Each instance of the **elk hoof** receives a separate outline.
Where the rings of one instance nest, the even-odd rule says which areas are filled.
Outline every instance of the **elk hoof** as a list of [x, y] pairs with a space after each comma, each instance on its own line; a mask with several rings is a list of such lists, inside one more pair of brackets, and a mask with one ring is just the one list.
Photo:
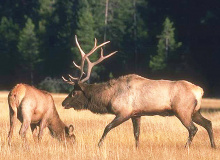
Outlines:
[[99, 149], [102, 145], [102, 141], [101, 140], [98, 144]]

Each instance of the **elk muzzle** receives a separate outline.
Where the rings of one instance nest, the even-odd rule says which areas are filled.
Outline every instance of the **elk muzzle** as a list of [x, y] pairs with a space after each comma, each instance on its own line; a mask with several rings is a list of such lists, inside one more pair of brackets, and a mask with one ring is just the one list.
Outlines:
[[68, 97], [62, 102], [62, 106], [66, 109], [72, 108], [71, 107], [71, 106], [69, 102]]

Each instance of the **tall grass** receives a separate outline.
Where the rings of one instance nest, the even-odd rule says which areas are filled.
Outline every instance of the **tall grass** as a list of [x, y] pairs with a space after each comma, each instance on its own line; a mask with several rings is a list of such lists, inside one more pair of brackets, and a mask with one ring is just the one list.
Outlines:
[[[28, 147], [24, 145], [18, 133], [20, 128], [20, 122], [17, 121], [17, 125], [12, 140], [12, 145], [10, 148], [7, 144], [7, 136], [9, 129], [9, 114], [7, 100], [7, 92], [1, 92], [0, 97], [0, 159], [14, 160], [27, 159], [35, 160], [54, 159], [64, 159], [68, 160], [73, 159], [88, 160], [95, 159], [93, 160], [118, 159], [122, 160], [133, 159], [167, 159], [165, 160], [186, 159], [220, 159], [220, 113], [216, 112], [210, 113], [202, 113], [204, 116], [212, 121], [217, 148], [216, 150], [211, 149], [208, 135], [205, 129], [199, 126], [198, 127], [199, 129], [189, 150], [184, 147], [188, 136], [188, 132], [186, 129], [176, 117], [159, 117], [161, 116], [142, 117], [141, 124], [140, 147], [136, 150], [133, 134], [133, 130], [131, 120], [128, 121], [110, 131], [105, 140], [102, 147], [98, 148], [97, 144], [102, 134], [105, 127], [114, 117], [113, 115], [100, 115], [94, 114], [88, 111], [74, 111], [73, 109], [65, 110], [61, 107], [61, 103], [66, 95], [53, 94], [57, 109], [62, 120], [67, 124], [73, 124], [75, 128], [76, 141], [75, 144], [61, 143], [54, 139], [50, 136], [48, 130], [45, 130], [41, 144], [34, 142], [29, 128], [27, 136], [28, 142]], [[206, 106], [208, 105], [213, 106], [206, 101]], [[216, 104], [212, 100], [210, 103]]]

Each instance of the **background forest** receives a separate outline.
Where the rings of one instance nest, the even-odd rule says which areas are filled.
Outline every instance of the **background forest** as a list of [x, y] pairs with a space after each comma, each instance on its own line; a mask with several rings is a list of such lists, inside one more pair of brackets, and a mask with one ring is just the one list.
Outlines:
[[[180, 0], [178, 1], [172, 0], [68, 0], [2, 0], [0, 3], [0, 90], [10, 89], [17, 83], [21, 82], [31, 84], [53, 92], [65, 92], [70, 87], [63, 84], [60, 76], [69, 74], [76, 75], [77, 71], [73, 66], [72, 61], [80, 62], [80, 55], [76, 47], [74, 36], [78, 35], [78, 40], [84, 51], [88, 52], [94, 46], [94, 38], [96, 37], [99, 44], [108, 40], [112, 41], [104, 49], [105, 54], [118, 50], [117, 54], [95, 67], [90, 82], [102, 82], [123, 75], [131, 73], [135, 73], [148, 78], [157, 79], [184, 79], [197, 84], [204, 88], [205, 92], [205, 96], [220, 96], [220, 5], [220, 1], [214, 0], [210, 1], [204, 0]], [[95, 56], [91, 57], [94, 60], [99, 56], [98, 52]]]

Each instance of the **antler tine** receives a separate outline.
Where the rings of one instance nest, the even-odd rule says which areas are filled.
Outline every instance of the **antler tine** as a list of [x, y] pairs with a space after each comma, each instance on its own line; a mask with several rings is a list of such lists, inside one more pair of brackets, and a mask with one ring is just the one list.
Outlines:
[[97, 39], [95, 38], [94, 49], [97, 45]]
[[81, 69], [79, 65], [78, 65], [73, 61], [74, 66], [79, 69]]
[[[77, 65], [73, 60], [73, 63], [77, 69], [78, 68], [81, 72], [81, 66]], [[85, 72], [82, 73], [85, 74]]]
[[80, 51], [82, 57], [84, 57], [85, 53], [84, 52], [81, 48], [78, 42], [77, 37], [75, 34], [75, 39], [77, 46]]
[[78, 78], [73, 77], [69, 74], [67, 75], [71, 78], [69, 79], [78, 80]]
[[62, 78], [65, 82], [69, 80], [66, 80], [62, 75]]
[[[79, 81], [82, 77], [84, 73], [85, 74], [83, 70], [85, 58], [86, 53], [85, 55], [85, 53], [81, 48], [77, 39], [77, 37], [75, 34], [75, 39], [77, 46], [80, 51], [81, 55], [81, 65], [79, 66], [75, 64], [75, 61], [74, 64], [79, 70], [80, 68], [81, 73], [79, 79], [78, 79]], [[95, 44], [95, 46], [97, 42], [96, 40]]]
[[105, 59], [113, 55], [119, 51], [115, 51], [105, 56], [104, 59]]
[[73, 82], [70, 78], [69, 80], [65, 79], [62, 75], [62, 79], [66, 82], [72, 85], [76, 84], [74, 83], [76, 82]]
[[118, 52], [116, 51], [115, 51], [105, 56], [103, 56], [103, 50], [101, 47], [101, 54], [100, 52], [101, 55], [99, 59], [97, 61], [93, 62], [93, 66], [99, 63], [105, 59], [115, 54], [116, 53]]
[[103, 46], [108, 43], [110, 43], [110, 41], [105, 42], [97, 46], [97, 40], [95, 38], [95, 44], [93, 49], [88, 53], [85, 55], [88, 57], [93, 53], [99, 48]]

